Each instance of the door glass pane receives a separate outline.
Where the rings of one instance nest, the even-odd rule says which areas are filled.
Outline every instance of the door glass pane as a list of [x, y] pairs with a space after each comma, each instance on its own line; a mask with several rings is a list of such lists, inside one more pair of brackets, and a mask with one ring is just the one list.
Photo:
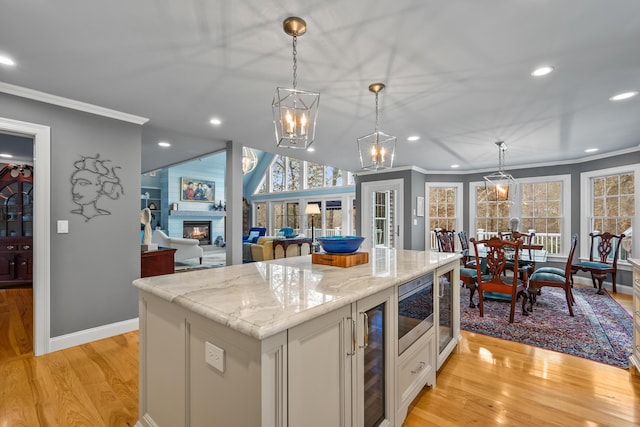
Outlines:
[[373, 207], [374, 212], [373, 229], [373, 247], [395, 248], [394, 201], [395, 191], [381, 191], [373, 193], [374, 200]]
[[384, 344], [385, 318], [386, 302], [366, 311], [367, 326], [368, 328], [368, 344], [364, 350], [364, 427], [370, 427], [378, 426], [381, 422], [385, 420], [385, 377], [385, 351]]
[[442, 352], [446, 346], [450, 343], [453, 338], [453, 309], [452, 302], [453, 298], [452, 293], [453, 291], [451, 283], [453, 274], [451, 271], [440, 276], [438, 285], [439, 287], [439, 352]]

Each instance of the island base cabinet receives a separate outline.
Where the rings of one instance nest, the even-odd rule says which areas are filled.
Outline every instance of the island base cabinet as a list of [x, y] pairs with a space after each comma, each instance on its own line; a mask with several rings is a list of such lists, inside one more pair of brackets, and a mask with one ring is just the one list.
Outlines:
[[640, 376], [640, 259], [631, 259], [630, 261], [633, 266], [633, 343], [632, 352], [629, 361], [629, 372], [633, 375]]
[[[205, 426], [209, 427], [252, 426], [278, 427], [287, 426], [284, 415], [286, 391], [282, 379], [286, 348], [286, 332], [281, 333], [262, 341], [240, 333], [145, 292], [140, 292], [140, 393], [139, 424], [145, 427], [172, 427]], [[207, 342], [224, 350], [222, 371], [208, 364], [205, 357]]]
[[322, 427], [329, 426], [342, 427], [352, 426], [351, 413], [351, 366], [352, 338], [353, 334], [350, 307], [345, 307], [293, 328], [289, 331], [288, 344], [288, 389], [289, 426]]
[[407, 414], [408, 408], [412, 401], [425, 386], [434, 386], [436, 381], [436, 357], [437, 353], [435, 328], [433, 327], [397, 358], [396, 383], [397, 388], [396, 393], [397, 403], [396, 422], [400, 426], [405, 419]]

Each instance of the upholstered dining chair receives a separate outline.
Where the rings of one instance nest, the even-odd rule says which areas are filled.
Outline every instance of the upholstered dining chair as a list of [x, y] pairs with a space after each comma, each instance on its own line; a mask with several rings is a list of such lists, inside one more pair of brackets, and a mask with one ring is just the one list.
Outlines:
[[576, 263], [572, 265], [572, 283], [573, 281], [573, 274], [575, 274], [580, 270], [591, 273], [593, 286], [598, 288], [597, 294], [604, 294], [602, 287], [606, 275], [610, 273], [612, 278], [612, 289], [615, 294], [617, 292], [616, 285], [617, 265], [621, 243], [626, 234], [615, 235], [608, 232], [602, 233], [590, 232], [590, 245], [589, 260]]
[[[532, 247], [535, 235], [535, 232], [531, 232], [526, 234], [516, 231], [511, 231], [509, 232], [499, 232], [499, 238], [507, 240], [522, 240], [523, 246], [520, 259], [518, 261], [518, 270], [521, 275], [525, 269], [528, 275], [532, 274], [535, 269], [536, 264], [534, 254]], [[515, 263], [508, 260], [506, 270], [514, 271], [515, 267]], [[528, 255], [528, 259], [523, 259], [522, 254], [525, 253]]]
[[[470, 292], [469, 303], [469, 308], [474, 308], [476, 307], [473, 301], [473, 297], [476, 290], [476, 285], [477, 273], [475, 269], [471, 268], [467, 268], [463, 265], [460, 269], [460, 279]], [[435, 229], [435, 233], [438, 245], [439, 252], [447, 252], [451, 253], [455, 252], [454, 246], [455, 232], [452, 230], [449, 231], [444, 229]]]
[[[515, 312], [515, 306], [518, 298], [522, 295], [522, 315], [528, 315], [525, 308], [527, 300], [526, 280], [521, 280], [518, 274], [513, 274], [509, 276], [503, 276], [507, 262], [511, 258], [517, 266], [519, 255], [522, 244], [521, 240], [509, 241], [511, 240], [503, 240], [497, 237], [492, 237], [491, 239], [483, 240], [470, 239], [474, 246], [476, 256], [477, 282], [479, 301], [480, 316], [484, 317], [484, 292], [491, 292], [511, 295], [511, 301], [509, 322], [513, 324]], [[482, 274], [480, 270], [481, 263], [480, 256], [481, 253], [485, 254], [486, 268], [487, 274]], [[479, 250], [479, 246], [484, 246], [486, 250]]]
[[546, 286], [560, 288], [564, 290], [569, 311], [570, 316], [574, 316], [573, 305], [575, 301], [572, 292], [572, 284], [571, 280], [572, 276], [572, 263], [578, 240], [578, 235], [574, 234], [571, 241], [571, 245], [566, 264], [564, 269], [552, 267], [542, 267], [537, 269], [529, 278], [529, 286], [528, 291], [531, 303], [531, 309], [533, 309], [533, 305], [537, 297], [537, 291]]
[[476, 264], [475, 257], [470, 255], [469, 246], [469, 239], [467, 231], [459, 231], [458, 236], [460, 242], [463, 266], [469, 268], [475, 268], [475, 262]]

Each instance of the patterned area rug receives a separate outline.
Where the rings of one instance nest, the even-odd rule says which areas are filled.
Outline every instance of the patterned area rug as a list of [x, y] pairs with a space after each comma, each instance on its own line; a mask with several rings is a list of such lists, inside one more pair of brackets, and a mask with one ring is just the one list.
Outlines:
[[[573, 290], [576, 301], [574, 307], [575, 318], [569, 315], [563, 290], [553, 288], [544, 288], [529, 316], [522, 316], [520, 300], [517, 305], [514, 324], [508, 322], [510, 302], [485, 299], [484, 319], [480, 317], [478, 308], [473, 309], [468, 307], [468, 293], [464, 287], [461, 291], [461, 329], [468, 331], [548, 349], [581, 357], [618, 367], [627, 368], [632, 346], [632, 316], [607, 294], [598, 296], [592, 288], [577, 286]], [[477, 294], [473, 301], [477, 303]]]

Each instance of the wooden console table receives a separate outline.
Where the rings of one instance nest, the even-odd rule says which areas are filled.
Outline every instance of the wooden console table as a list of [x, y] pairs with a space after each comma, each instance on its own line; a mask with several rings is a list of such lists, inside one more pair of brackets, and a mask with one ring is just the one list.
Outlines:
[[155, 251], [145, 251], [141, 252], [141, 278], [167, 274], [171, 274], [175, 272], [174, 263], [174, 254], [177, 250], [172, 248], [161, 247]]
[[302, 245], [306, 243], [309, 244], [309, 254], [311, 254], [312, 249], [312, 239], [308, 238], [292, 238], [288, 239], [273, 239], [273, 258], [276, 259], [276, 246], [282, 246], [284, 253], [284, 258], [286, 258], [287, 253], [287, 249], [289, 246], [294, 244], [298, 246], [298, 255], [302, 255]]

